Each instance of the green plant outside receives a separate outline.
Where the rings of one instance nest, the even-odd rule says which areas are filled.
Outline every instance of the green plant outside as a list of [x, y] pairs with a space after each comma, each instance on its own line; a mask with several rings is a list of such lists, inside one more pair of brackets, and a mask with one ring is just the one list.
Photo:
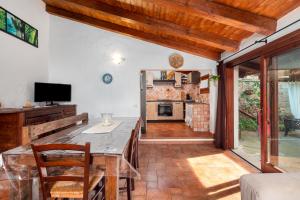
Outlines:
[[[257, 114], [259, 113], [260, 107], [260, 82], [256, 80], [251, 81], [247, 80], [249, 81], [240, 80], [239, 82], [240, 88], [244, 88], [240, 91], [239, 104], [240, 102], [240, 109], [253, 116], [257, 118]], [[241, 131], [257, 131], [258, 127], [257, 120], [254, 120], [244, 115], [240, 115], [239, 126]], [[278, 126], [280, 131], [284, 131], [285, 129], [283, 122], [285, 117], [286, 117], [286, 113], [282, 112], [279, 109], [279, 122]], [[247, 93], [250, 89], [251, 93], [252, 94]]]
[[0, 8], [0, 29], [2, 30], [6, 30], [6, 13], [5, 15], [6, 11]]
[[247, 118], [241, 117], [239, 121], [239, 128], [240, 130], [253, 131], [257, 131], [258, 127], [257, 122], [255, 120]]
[[[260, 107], [260, 82], [256, 80], [250, 81], [246, 81], [240, 80], [239, 83], [241, 89], [240, 94], [239, 100], [240, 106], [240, 110], [241, 110], [251, 115], [257, 119], [257, 115], [259, 111]], [[255, 120], [249, 117], [244, 115], [240, 115], [239, 126], [240, 130], [243, 131], [257, 131], [258, 127], [257, 120]], [[251, 91], [251, 93], [250, 94], [247, 92]]]

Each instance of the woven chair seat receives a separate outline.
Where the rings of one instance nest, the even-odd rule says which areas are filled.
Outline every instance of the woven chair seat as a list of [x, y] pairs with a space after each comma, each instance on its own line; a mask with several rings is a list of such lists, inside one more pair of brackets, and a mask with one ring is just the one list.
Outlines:
[[[50, 191], [51, 197], [52, 198], [83, 198], [83, 182], [63, 181], [59, 181], [55, 182]], [[89, 186], [88, 191], [91, 192], [97, 185], [100, 182], [104, 176], [104, 172], [100, 170], [95, 174], [91, 175], [89, 178]], [[72, 169], [71, 170], [67, 170], [64, 174], [65, 175], [82, 175], [83, 171], [82, 169], [81, 171]]]

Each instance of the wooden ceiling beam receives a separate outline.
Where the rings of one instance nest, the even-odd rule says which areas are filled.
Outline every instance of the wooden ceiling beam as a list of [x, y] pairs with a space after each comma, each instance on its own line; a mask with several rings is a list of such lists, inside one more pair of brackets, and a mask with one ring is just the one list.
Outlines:
[[45, 0], [46, 3], [54, 6], [66, 4], [75, 8], [83, 14], [87, 15], [91, 17], [97, 18], [97, 14], [105, 15], [118, 21], [120, 25], [125, 22], [129, 24], [137, 25], [141, 27], [145, 28], [154, 32], [158, 32], [193, 41], [194, 42], [205, 45], [222, 50], [227, 51], [235, 51], [238, 49], [240, 42], [236, 41], [211, 33], [198, 31], [189, 29], [176, 24], [161, 20], [152, 18], [148, 16], [138, 14], [125, 10], [121, 8], [111, 6], [100, 1], [88, 0]]
[[211, 51], [202, 49], [195, 46], [189, 45], [185, 42], [181, 42], [175, 41], [165, 38], [163, 38], [157, 35], [143, 32], [138, 30], [115, 24], [105, 21], [97, 19], [80, 14], [72, 12], [59, 8], [47, 5], [46, 6], [46, 11], [51, 14], [79, 22], [117, 33], [129, 36], [138, 39], [146, 41], [153, 43], [170, 48], [176, 49], [182, 51], [193, 54], [199, 56], [208, 58], [214, 60], [220, 60], [220, 53], [215, 51]]
[[182, 12], [197, 16], [219, 23], [234, 27], [251, 32], [265, 34], [265, 35], [273, 33], [276, 29], [277, 21], [271, 18], [259, 15], [246, 11], [235, 8], [225, 5], [217, 3], [207, 0], [187, 0], [185, 4], [178, 1], [162, 0], [147, 0], [147, 2], [160, 6], [162, 6]]

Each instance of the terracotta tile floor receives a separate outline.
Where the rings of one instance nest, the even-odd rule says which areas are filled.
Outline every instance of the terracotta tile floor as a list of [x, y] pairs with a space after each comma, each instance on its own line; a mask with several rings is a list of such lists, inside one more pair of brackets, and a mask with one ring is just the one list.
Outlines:
[[212, 134], [208, 132], [195, 132], [183, 122], [164, 122], [160, 123], [147, 123], [147, 133], [142, 135], [142, 139], [149, 139], [174, 138], [213, 138]]
[[[164, 144], [140, 144], [140, 167], [141, 179], [136, 181], [136, 187], [133, 193], [134, 200], [223, 200], [236, 200], [240, 199], [239, 179], [241, 175], [245, 174], [258, 172], [256, 169], [249, 165], [232, 153], [228, 151], [223, 151], [215, 148], [211, 145], [187, 144]], [[121, 193], [121, 200], [126, 199], [126, 193]]]

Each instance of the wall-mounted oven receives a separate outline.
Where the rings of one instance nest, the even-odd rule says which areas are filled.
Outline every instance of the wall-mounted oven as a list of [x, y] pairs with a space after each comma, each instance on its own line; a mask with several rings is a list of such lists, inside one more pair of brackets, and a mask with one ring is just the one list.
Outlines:
[[158, 103], [158, 116], [173, 116], [173, 104], [171, 103]]

